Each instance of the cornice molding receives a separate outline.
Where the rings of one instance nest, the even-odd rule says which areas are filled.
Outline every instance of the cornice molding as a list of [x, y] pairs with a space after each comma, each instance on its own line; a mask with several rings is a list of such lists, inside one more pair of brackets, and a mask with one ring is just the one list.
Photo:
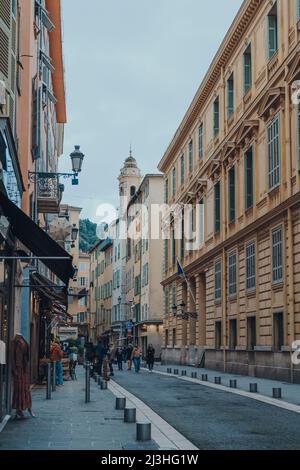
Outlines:
[[189, 133], [193, 123], [197, 118], [206, 102], [209, 97], [213, 93], [223, 71], [230, 63], [230, 59], [237, 48], [240, 44], [243, 36], [247, 30], [253, 19], [257, 14], [261, 7], [265, 4], [265, 0], [245, 0], [222, 43], [205, 77], [196, 94], [173, 139], [158, 166], [160, 171], [165, 172], [170, 160], [178, 153]]

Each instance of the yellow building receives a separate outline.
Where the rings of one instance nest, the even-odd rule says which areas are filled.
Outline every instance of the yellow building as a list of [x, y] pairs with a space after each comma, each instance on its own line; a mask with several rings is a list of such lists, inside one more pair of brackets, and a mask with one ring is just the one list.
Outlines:
[[[184, 118], [158, 167], [165, 175], [165, 195], [168, 203], [190, 204], [188, 223], [198, 235], [198, 245], [194, 250], [175, 238], [165, 242], [164, 290], [165, 296], [164, 346], [163, 357], [165, 362], [203, 364], [207, 367], [233, 372], [300, 382], [300, 369], [291, 362], [292, 342], [300, 339], [300, 195], [299, 108], [294, 89], [300, 77], [299, 28], [300, 10], [298, 0], [279, 1], [245, 0], [218, 51]], [[188, 284], [176, 273], [178, 257], [189, 280]], [[183, 223], [186, 233], [187, 224]]]

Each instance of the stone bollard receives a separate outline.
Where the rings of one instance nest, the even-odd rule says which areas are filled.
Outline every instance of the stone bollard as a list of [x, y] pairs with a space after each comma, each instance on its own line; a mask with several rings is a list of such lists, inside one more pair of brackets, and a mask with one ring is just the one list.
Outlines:
[[186, 376], [187, 374], [186, 370], [182, 370], [181, 373], [182, 376]]
[[101, 390], [107, 390], [108, 388], [107, 381], [102, 381], [101, 384]]
[[221, 383], [221, 377], [215, 377], [215, 384], [220, 385]]
[[179, 370], [178, 369], [174, 369], [174, 375], [179, 375]]
[[237, 380], [233, 379], [231, 379], [230, 382], [230, 388], [237, 388]]
[[258, 389], [257, 383], [250, 383], [249, 385], [249, 389], [250, 393], [257, 393]]
[[281, 399], [282, 397], [282, 389], [280, 388], [273, 388], [273, 398], [277, 399]]
[[126, 406], [126, 398], [124, 397], [117, 397], [116, 400], [116, 409], [119, 410], [124, 410]]
[[208, 375], [206, 374], [202, 374], [201, 376], [201, 380], [205, 382], [209, 381], [208, 380]]
[[151, 423], [147, 422], [145, 423], [137, 423], [136, 426], [136, 440], [144, 442], [145, 441], [150, 441], [151, 439]]
[[124, 422], [129, 423], [136, 423], [136, 408], [125, 408], [124, 411]]

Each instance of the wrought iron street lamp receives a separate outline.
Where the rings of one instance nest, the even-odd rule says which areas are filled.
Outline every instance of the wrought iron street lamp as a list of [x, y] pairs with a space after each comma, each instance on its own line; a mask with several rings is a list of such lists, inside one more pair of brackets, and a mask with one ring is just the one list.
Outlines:
[[74, 151], [70, 155], [71, 160], [72, 164], [72, 173], [68, 173], [46, 172], [28, 172], [30, 182], [38, 182], [41, 180], [51, 179], [52, 180], [57, 179], [61, 177], [65, 179], [72, 178], [72, 185], [79, 185], [78, 175], [82, 170], [82, 164], [85, 156], [80, 150], [80, 146], [76, 145]]

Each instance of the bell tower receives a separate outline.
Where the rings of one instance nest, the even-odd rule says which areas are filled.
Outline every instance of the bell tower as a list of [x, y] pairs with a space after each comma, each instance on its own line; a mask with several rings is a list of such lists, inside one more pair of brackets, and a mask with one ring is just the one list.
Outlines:
[[123, 168], [121, 170], [118, 178], [119, 182], [120, 213], [120, 216], [123, 216], [126, 210], [128, 204], [130, 200], [135, 194], [138, 189], [142, 179], [140, 170], [135, 159], [132, 155], [132, 149], [130, 149], [129, 157], [125, 160]]

